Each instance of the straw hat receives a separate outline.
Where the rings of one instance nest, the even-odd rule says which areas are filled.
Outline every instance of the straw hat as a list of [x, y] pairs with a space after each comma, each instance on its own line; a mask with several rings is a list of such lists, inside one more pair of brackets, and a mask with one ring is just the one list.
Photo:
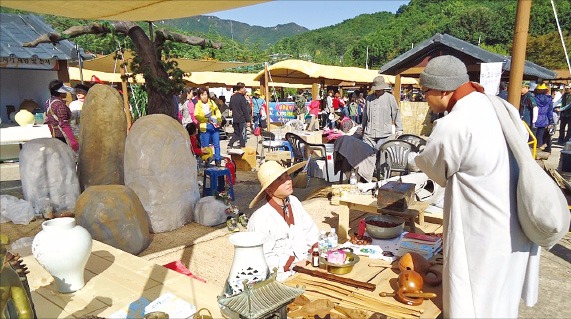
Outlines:
[[261, 189], [251, 202], [248, 208], [252, 208], [264, 195], [267, 188], [285, 172], [289, 175], [299, 169], [306, 165], [306, 161], [295, 164], [289, 168], [285, 168], [276, 161], [267, 161], [261, 165], [257, 175], [261, 185]]
[[382, 76], [378, 76], [374, 78], [371, 90], [376, 91], [377, 91], [390, 88], [390, 87], [385, 81], [384, 77]]

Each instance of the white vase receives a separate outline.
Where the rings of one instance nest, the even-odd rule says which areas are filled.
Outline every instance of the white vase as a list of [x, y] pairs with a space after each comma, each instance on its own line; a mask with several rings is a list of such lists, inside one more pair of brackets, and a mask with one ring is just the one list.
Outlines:
[[246, 280], [250, 283], [266, 280], [269, 276], [269, 270], [265, 258], [262, 245], [267, 241], [267, 235], [255, 232], [241, 232], [233, 234], [229, 237], [229, 241], [235, 246], [233, 262], [226, 285], [225, 292], [228, 295], [236, 295], [244, 290], [243, 282]]
[[32, 251], [33, 255], [41, 266], [47, 270], [54, 278], [58, 291], [64, 293], [70, 293], [79, 290], [85, 285], [84, 278], [84, 269], [91, 252], [92, 246], [92, 238], [88, 231], [84, 228], [76, 224], [75, 218], [65, 217], [46, 221], [42, 223], [42, 229], [34, 238], [32, 245]]

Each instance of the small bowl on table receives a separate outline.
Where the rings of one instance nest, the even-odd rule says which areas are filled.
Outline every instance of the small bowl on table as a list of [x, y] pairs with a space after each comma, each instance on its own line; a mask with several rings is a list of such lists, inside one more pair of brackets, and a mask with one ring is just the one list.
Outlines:
[[324, 265], [327, 272], [334, 274], [341, 275], [347, 274], [351, 272], [355, 264], [356, 264], [360, 261], [360, 257], [354, 253], [345, 251], [346, 259], [344, 264], [339, 264], [328, 262], [325, 258], [321, 257], [319, 259], [320, 264]]
[[405, 219], [396, 216], [386, 215], [372, 215], [365, 218], [366, 230], [368, 235], [374, 238], [381, 239], [390, 239], [395, 238], [401, 235], [404, 229]]

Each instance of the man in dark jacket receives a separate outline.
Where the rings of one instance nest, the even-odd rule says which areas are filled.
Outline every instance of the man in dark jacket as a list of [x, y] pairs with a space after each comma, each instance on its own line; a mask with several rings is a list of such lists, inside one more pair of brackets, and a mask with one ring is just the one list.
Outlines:
[[571, 84], [568, 84], [565, 88], [565, 93], [561, 97], [561, 105], [559, 109], [560, 113], [560, 126], [559, 133], [558, 144], [563, 144], [569, 140], [571, 136]]
[[244, 96], [246, 92], [245, 84], [239, 81], [236, 86], [236, 91], [230, 99], [229, 106], [232, 111], [232, 115], [233, 121], [232, 125], [234, 130], [233, 134], [228, 144], [228, 148], [233, 148], [236, 140], [240, 140], [240, 147], [245, 147], [246, 143], [246, 128], [250, 126], [251, 116], [251, 112], [249, 104]]

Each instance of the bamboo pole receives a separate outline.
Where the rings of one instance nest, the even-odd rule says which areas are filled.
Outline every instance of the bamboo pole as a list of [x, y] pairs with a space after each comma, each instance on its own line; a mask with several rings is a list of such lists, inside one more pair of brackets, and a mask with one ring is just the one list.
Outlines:
[[121, 72], [121, 80], [123, 101], [124, 107], [124, 111], [126, 116], [127, 124], [127, 131], [129, 131], [131, 127], [132, 121], [128, 99], [128, 94], [126, 81], [125, 74], [125, 69], [122, 65], [120, 68]]
[[508, 92], [508, 101], [517, 108], [519, 109], [521, 96], [521, 88], [523, 77], [527, 39], [529, 27], [530, 13], [532, 0], [518, 0], [514, 33], [514, 39], [513, 43]]
[[264, 91], [266, 103], [266, 111], [267, 131], [270, 132], [271, 130], [271, 122], [269, 110], [269, 82], [268, 80], [269, 76], [268, 67], [268, 62], [264, 62], [264, 75], [263, 80], [264, 78], [264, 83], [265, 93]]

